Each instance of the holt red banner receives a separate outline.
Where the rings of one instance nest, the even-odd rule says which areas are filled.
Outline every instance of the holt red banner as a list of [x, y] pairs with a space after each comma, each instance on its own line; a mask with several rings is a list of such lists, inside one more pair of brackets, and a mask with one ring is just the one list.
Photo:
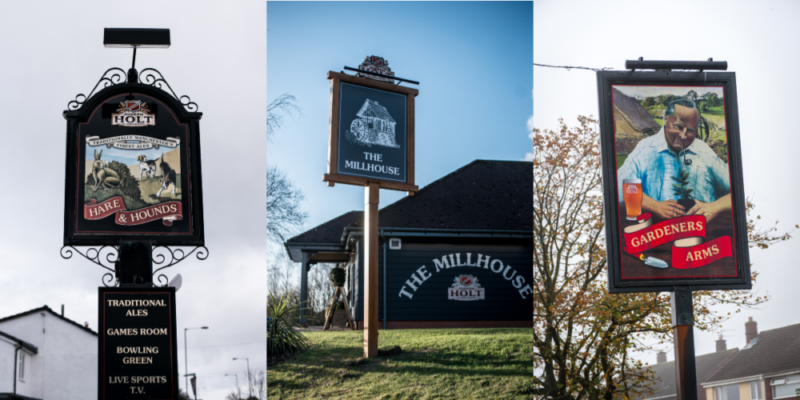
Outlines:
[[623, 235], [625, 243], [625, 251], [629, 254], [636, 256], [644, 252], [667, 243], [673, 242], [672, 253], [672, 267], [679, 269], [697, 268], [726, 257], [732, 257], [731, 241], [729, 236], [720, 237], [703, 244], [702, 240], [706, 237], [706, 218], [701, 215], [691, 215], [672, 219], [651, 225], [649, 219], [641, 221], [639, 225], [627, 228]]
[[138, 225], [161, 219], [164, 225], [171, 226], [175, 220], [182, 220], [182, 204], [178, 201], [172, 201], [154, 205], [132, 211], [127, 211], [121, 196], [117, 196], [97, 204], [97, 199], [92, 199], [84, 205], [84, 218], [90, 220], [98, 220], [109, 216], [115, 213], [115, 222], [120, 225], [129, 226]]

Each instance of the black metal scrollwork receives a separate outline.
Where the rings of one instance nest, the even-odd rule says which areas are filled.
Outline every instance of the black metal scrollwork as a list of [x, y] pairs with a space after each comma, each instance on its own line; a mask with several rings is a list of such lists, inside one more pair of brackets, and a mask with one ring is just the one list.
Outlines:
[[[63, 246], [60, 253], [63, 259], [71, 259], [73, 255], [73, 250], [88, 260], [96, 264], [109, 271], [103, 275], [102, 279], [103, 283], [106, 287], [119, 286], [119, 281], [116, 275], [115, 264], [119, 256], [119, 250], [118, 246], [105, 245], [98, 248], [88, 247], [84, 253], [73, 246]], [[168, 278], [162, 273], [156, 276], [159, 271], [173, 266], [195, 254], [197, 259], [202, 261], [207, 259], [209, 255], [208, 249], [204, 246], [197, 246], [188, 251], [181, 248], [172, 248], [165, 246], [152, 246], [152, 261], [157, 268], [153, 271], [154, 282], [156, 278], [160, 286], [167, 286], [169, 282]]]
[[139, 75], [140, 82], [144, 84], [156, 87], [169, 93], [182, 104], [187, 111], [194, 112], [198, 111], [198, 105], [190, 100], [189, 96], [184, 95], [180, 96], [177, 95], [159, 71], [153, 68], [144, 68]]
[[165, 246], [153, 246], [153, 264], [159, 267], [153, 271], [154, 283], [156, 279], [161, 286], [167, 286], [168, 282], [168, 278], [162, 273], [156, 277], [157, 273], [162, 270], [171, 267], [180, 262], [190, 257], [191, 255], [196, 253], [196, 258], [201, 261], [208, 259], [209, 251], [205, 246], [197, 246], [187, 252], [183, 249], [179, 248], [172, 248]]
[[[197, 104], [191, 100], [189, 96], [178, 96], [164, 78], [160, 71], [153, 68], [144, 68], [139, 75], [139, 81], [144, 84], [156, 87], [172, 95], [188, 112], [197, 112], [199, 108]], [[115, 67], [107, 70], [102, 76], [88, 96], [80, 93], [73, 100], [68, 103], [68, 110], [72, 111], [80, 109], [86, 100], [91, 97], [99, 88], [102, 89], [116, 84], [127, 83], [128, 76], [126, 71], [120, 68]]]
[[101, 77], [88, 96], [81, 93], [76, 96], [75, 99], [68, 103], [68, 108], [70, 111], [79, 109], [87, 99], [91, 97], [99, 87], [102, 89], [113, 85], [126, 82], [127, 78], [126, 72], [120, 68], [114, 67], [107, 70]]
[[[115, 264], [118, 258], [119, 250], [117, 246], [110, 246], [106, 245], [98, 248], [87, 248], [85, 253], [72, 246], [62, 246], [60, 253], [63, 259], [70, 259], [73, 255], [73, 250], [83, 257], [109, 271], [103, 275], [102, 280], [105, 287], [119, 286], [119, 282], [116, 277]], [[108, 267], [105, 263], [109, 265]]]

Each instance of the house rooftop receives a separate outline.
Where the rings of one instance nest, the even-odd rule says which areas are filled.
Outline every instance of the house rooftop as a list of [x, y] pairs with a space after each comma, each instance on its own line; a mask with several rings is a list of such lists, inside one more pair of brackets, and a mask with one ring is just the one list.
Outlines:
[[32, 344], [24, 341], [4, 332], [0, 331], [0, 336], [18, 344], [23, 348], [27, 349], [34, 354], [38, 354], [38, 348]]
[[[670, 361], [649, 366], [654, 371], [656, 379], [654, 386], [655, 392], [649, 398], [657, 398], [660, 400], [668, 400], [672, 398], [677, 398], [675, 367], [675, 361]], [[735, 348], [727, 350], [698, 356], [695, 358], [696, 372], [696, 377], [698, 384], [714, 372], [721, 365], [728, 359], [735, 355], [739, 350]]]
[[17, 318], [29, 315], [34, 313], [41, 312], [48, 312], [53, 315], [83, 330], [96, 336], [97, 333], [86, 327], [55, 312], [46, 305], [45, 306], [30, 310], [3, 318], [0, 318], [0, 323]]
[[752, 376], [773, 374], [800, 370], [800, 323], [780, 328], [760, 332], [750, 345], [740, 351], [711, 376], [704, 380], [704, 384]]
[[645, 109], [641, 105], [635, 98], [629, 96], [614, 88], [613, 91], [613, 98], [614, 106], [616, 107], [623, 113], [634, 128], [641, 132], [656, 131], [660, 130], [661, 127]]
[[[436, 230], [493, 231], [515, 231], [532, 235], [533, 227], [533, 171], [531, 162], [512, 161], [476, 160], [424, 187], [413, 196], [408, 196], [379, 210], [379, 228], [403, 228]], [[343, 245], [345, 228], [363, 228], [363, 211], [350, 211], [290, 239], [285, 242], [287, 249], [301, 245]]]

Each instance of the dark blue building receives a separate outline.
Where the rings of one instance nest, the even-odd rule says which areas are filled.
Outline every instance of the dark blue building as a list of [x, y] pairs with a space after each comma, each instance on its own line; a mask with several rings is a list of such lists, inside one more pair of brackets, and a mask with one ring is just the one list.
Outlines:
[[[380, 210], [379, 215], [378, 318], [380, 326], [388, 328], [459, 327], [532, 327], [532, 260], [533, 244], [532, 221], [532, 163], [522, 162], [477, 160], [421, 189], [417, 194], [405, 198]], [[304, 265], [301, 276], [301, 301], [306, 298], [308, 269], [315, 263], [334, 262], [347, 271], [345, 290], [357, 328], [363, 329], [364, 275], [363, 248], [363, 211], [351, 211], [288, 240], [285, 245], [291, 259]]]

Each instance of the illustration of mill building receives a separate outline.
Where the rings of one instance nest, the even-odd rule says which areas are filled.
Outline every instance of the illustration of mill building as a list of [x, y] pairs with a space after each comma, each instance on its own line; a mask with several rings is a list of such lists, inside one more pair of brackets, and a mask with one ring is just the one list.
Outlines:
[[389, 113], [387, 109], [376, 101], [367, 99], [357, 113], [358, 119], [353, 121], [352, 131], [360, 133], [359, 138], [362, 142], [377, 145], [389, 147], [398, 148], [395, 137], [395, 130], [396, 122]]

